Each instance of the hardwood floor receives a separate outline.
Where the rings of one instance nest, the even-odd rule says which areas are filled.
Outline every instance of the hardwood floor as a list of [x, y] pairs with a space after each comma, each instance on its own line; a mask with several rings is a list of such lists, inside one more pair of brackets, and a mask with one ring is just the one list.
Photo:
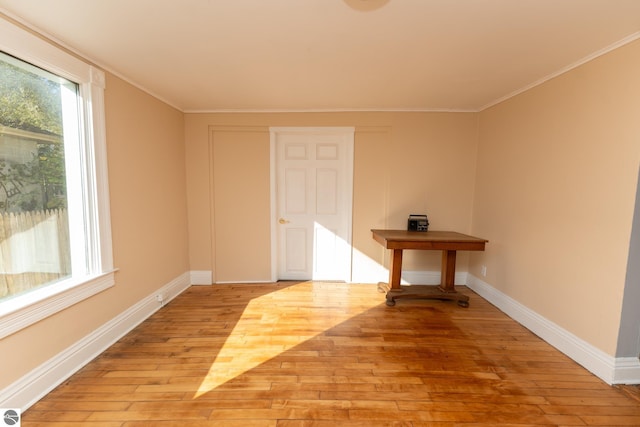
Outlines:
[[640, 426], [640, 402], [619, 387], [610, 387], [463, 286], [460, 290], [470, 296], [470, 308], [461, 308], [452, 302], [399, 300], [395, 307], [387, 307], [376, 286], [317, 282], [283, 283], [263, 285], [220, 285], [190, 288], [23, 414], [22, 426], [243, 426], [311, 427], [432, 426]]

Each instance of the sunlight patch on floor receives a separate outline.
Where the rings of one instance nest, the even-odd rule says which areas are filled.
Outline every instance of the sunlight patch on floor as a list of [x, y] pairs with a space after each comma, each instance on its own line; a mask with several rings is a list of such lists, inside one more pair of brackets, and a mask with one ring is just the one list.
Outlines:
[[383, 303], [384, 299], [368, 292], [356, 300], [355, 307], [353, 295], [348, 300], [346, 296], [353, 292], [356, 285], [316, 282], [304, 282], [255, 298], [249, 303], [219, 352], [207, 375], [203, 380], [193, 398], [197, 398], [211, 391], [310, 339], [315, 337], [347, 320]]

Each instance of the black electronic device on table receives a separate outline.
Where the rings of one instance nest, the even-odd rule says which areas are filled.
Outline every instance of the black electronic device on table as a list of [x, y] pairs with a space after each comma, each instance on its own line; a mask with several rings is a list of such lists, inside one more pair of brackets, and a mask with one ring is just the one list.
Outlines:
[[429, 222], [427, 216], [427, 215], [410, 214], [408, 220], [408, 225], [407, 229], [410, 231], [419, 231], [424, 232], [428, 231]]

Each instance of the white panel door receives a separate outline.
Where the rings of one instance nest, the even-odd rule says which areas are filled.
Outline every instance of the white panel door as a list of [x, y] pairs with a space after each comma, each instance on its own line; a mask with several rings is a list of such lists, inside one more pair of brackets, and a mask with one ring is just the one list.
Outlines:
[[272, 139], [275, 143], [276, 198], [277, 244], [277, 278], [285, 280], [334, 280], [351, 281], [351, 236], [353, 168], [353, 128], [277, 128], [272, 130]]

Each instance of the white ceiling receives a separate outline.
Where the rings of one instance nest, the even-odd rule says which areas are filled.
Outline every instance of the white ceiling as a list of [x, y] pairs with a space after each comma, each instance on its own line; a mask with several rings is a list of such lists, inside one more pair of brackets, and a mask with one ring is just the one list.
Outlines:
[[478, 111], [621, 44], [640, 37], [640, 0], [0, 0], [0, 11], [26, 23], [110, 71], [118, 75], [183, 111], [260, 111], [433, 110]]

